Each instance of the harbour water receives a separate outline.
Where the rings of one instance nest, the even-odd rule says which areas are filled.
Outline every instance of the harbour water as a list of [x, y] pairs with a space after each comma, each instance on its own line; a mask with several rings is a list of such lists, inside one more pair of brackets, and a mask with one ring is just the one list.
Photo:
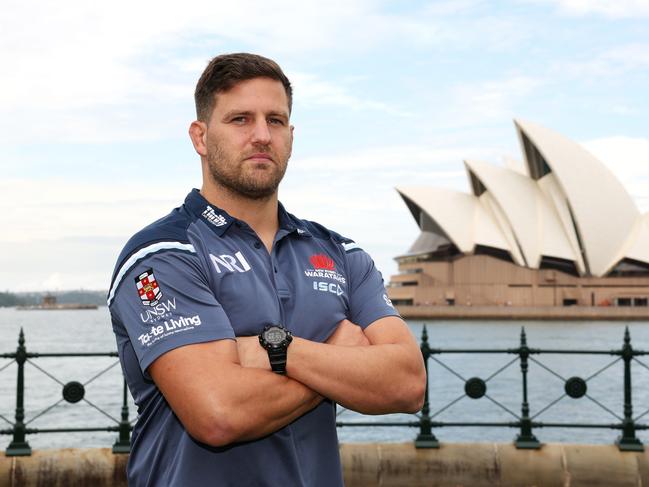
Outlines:
[[[115, 425], [120, 416], [122, 396], [121, 370], [116, 358], [41, 357], [32, 359], [25, 366], [25, 421], [33, 428], [102, 427]], [[571, 423], [618, 423], [623, 413], [623, 363], [613, 356], [543, 354], [532, 358], [528, 374], [530, 411], [537, 421]], [[516, 354], [488, 354], [443, 354], [434, 356], [429, 363], [431, 413], [436, 421], [455, 422], [513, 422], [521, 412], [522, 391], [520, 366]], [[529, 346], [534, 348], [608, 350], [619, 349], [623, 342], [624, 329], [628, 324], [634, 349], [649, 350], [649, 323], [598, 322], [506, 321], [427, 321], [430, 346], [434, 348], [476, 349], [480, 348], [505, 349], [518, 347], [521, 328], [525, 327]], [[116, 350], [107, 309], [102, 307], [96, 310], [19, 311], [11, 308], [0, 308], [0, 353], [15, 352], [19, 331], [23, 327], [28, 352], [108, 352]], [[96, 433], [53, 433], [29, 435], [28, 440], [33, 448], [88, 447], [111, 446], [117, 433]], [[339, 437], [342, 442], [390, 441], [411, 441], [417, 434], [417, 428], [399, 427], [341, 427]], [[568, 429], [542, 428], [534, 431], [541, 442], [558, 441], [588, 443], [612, 443], [620, 431], [608, 429]], [[512, 428], [445, 427], [433, 430], [440, 441], [511, 441], [518, 432]], [[6, 358], [0, 360], [0, 429], [9, 428], [15, 412], [16, 365]], [[633, 384], [634, 418], [649, 410], [649, 358], [640, 357], [633, 365]], [[565, 397], [542, 413], [543, 408], [564, 395], [564, 378], [576, 376], [586, 379], [612, 363], [612, 365], [588, 381], [587, 396], [580, 399]], [[416, 420], [415, 415], [362, 416], [352, 412], [339, 410], [339, 421], [406, 422]], [[70, 381], [87, 382], [85, 400], [73, 405], [61, 400], [62, 385]], [[464, 379], [475, 377], [486, 379], [503, 369], [487, 381], [487, 396], [477, 400], [464, 396]], [[419, 341], [421, 335], [423, 321], [412, 321], [408, 324]], [[1, 435], [2, 449], [10, 442], [10, 435]], [[638, 437], [649, 442], [649, 434], [640, 431]], [[131, 418], [135, 417], [136, 409], [130, 402]], [[649, 424], [648, 414], [638, 419]], [[94, 379], [97, 374], [107, 369], [105, 373]]]

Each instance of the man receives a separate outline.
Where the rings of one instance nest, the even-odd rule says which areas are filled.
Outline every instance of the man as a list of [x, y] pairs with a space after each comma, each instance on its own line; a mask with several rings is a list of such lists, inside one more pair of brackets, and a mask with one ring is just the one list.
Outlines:
[[369, 256], [351, 241], [315, 223], [293, 217], [278, 201], [278, 188], [291, 153], [294, 129], [290, 124], [292, 93], [290, 82], [275, 62], [257, 55], [235, 54], [214, 57], [200, 78], [195, 91], [197, 118], [188, 131], [202, 164], [203, 188], [190, 192], [183, 205], [133, 236], [118, 259], [108, 299], [122, 367], [140, 414], [133, 432], [128, 471], [129, 486], [342, 486], [335, 422], [335, 403], [363, 413], [416, 412], [421, 408], [425, 386], [424, 366], [416, 342], [386, 296], [382, 279]]

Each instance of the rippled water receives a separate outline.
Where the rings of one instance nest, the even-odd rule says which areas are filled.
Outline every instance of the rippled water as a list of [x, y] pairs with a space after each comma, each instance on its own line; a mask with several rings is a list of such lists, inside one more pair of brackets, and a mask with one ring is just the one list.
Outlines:
[[[104, 427], [115, 425], [121, 411], [122, 389], [121, 372], [116, 358], [41, 358], [33, 358], [25, 367], [26, 393], [25, 401], [26, 421], [34, 428], [71, 427]], [[515, 421], [514, 413], [520, 415], [522, 393], [519, 363], [512, 354], [439, 354], [429, 362], [431, 411], [437, 421], [489, 422]], [[518, 346], [521, 327], [525, 326], [529, 346], [535, 348], [609, 350], [621, 348], [625, 322], [541, 322], [437, 321], [428, 323], [429, 342], [432, 348], [513, 348]], [[28, 352], [108, 352], [116, 350], [107, 310], [28, 311], [0, 308], [0, 353], [15, 351], [20, 327], [24, 329]], [[588, 397], [576, 400], [565, 397], [538, 417], [539, 422], [617, 423], [623, 411], [622, 362], [618, 361], [588, 382]], [[529, 368], [529, 401], [532, 416], [564, 394], [564, 378], [575, 376], [587, 378], [616, 360], [613, 356], [543, 354], [535, 357]], [[34, 449], [78, 446], [111, 446], [117, 433], [60, 433], [29, 435], [28, 440]], [[344, 427], [339, 429], [340, 441], [411, 441], [416, 435], [417, 429], [402, 427]], [[612, 443], [619, 433], [615, 430], [569, 429], [543, 428], [534, 431], [540, 441]], [[436, 428], [434, 433], [442, 441], [510, 441], [517, 432], [511, 428], [454, 428]], [[0, 360], [0, 393], [0, 416], [13, 421], [15, 409], [16, 365], [6, 358]], [[649, 409], [649, 370], [643, 366], [649, 359], [641, 359], [633, 365], [634, 417]], [[34, 417], [61, 399], [62, 384], [73, 380], [84, 383], [111, 366], [107, 372], [87, 384], [85, 397], [107, 414], [101, 412], [84, 402], [69, 404], [63, 401], [41, 416]], [[473, 401], [464, 395], [464, 380], [473, 377], [487, 378], [509, 364], [487, 382], [487, 397]], [[340, 411], [339, 421], [413, 421], [413, 415], [396, 415], [363, 417], [350, 411]], [[649, 350], [649, 323], [629, 323], [634, 348]], [[409, 323], [416, 336], [420, 337], [423, 323], [414, 321]], [[3, 449], [10, 441], [10, 435], [1, 435]], [[0, 418], [0, 430], [11, 427], [4, 419]], [[649, 435], [641, 432], [638, 436], [644, 441], [649, 440]], [[136, 408], [130, 403], [132, 418]], [[649, 422], [649, 414], [639, 420]], [[459, 397], [459, 401], [443, 409]]]

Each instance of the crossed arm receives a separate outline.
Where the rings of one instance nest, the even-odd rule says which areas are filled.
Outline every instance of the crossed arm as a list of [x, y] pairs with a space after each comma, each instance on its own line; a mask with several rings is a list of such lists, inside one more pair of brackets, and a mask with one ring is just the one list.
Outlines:
[[319, 343], [295, 337], [288, 350], [287, 377], [270, 372], [267, 352], [259, 345], [257, 337], [241, 337], [236, 340], [223, 340], [184, 346], [166, 353], [153, 362], [149, 369], [151, 376], [190, 435], [201, 442], [214, 446], [222, 446], [235, 442], [255, 439], [271, 434], [315, 407], [325, 397], [353, 410], [371, 414], [395, 412], [415, 412], [421, 408], [425, 386], [425, 372], [419, 348], [404, 322], [397, 317], [384, 317], [363, 330], [344, 319], [326, 343]]

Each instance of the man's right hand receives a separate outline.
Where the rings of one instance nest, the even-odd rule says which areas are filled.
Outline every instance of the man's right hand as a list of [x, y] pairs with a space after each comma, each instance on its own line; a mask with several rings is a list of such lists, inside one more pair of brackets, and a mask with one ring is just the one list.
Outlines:
[[347, 319], [343, 319], [338, 324], [336, 329], [332, 335], [327, 339], [325, 343], [333, 345], [346, 346], [368, 346], [370, 343], [360, 326], [356, 325]]

